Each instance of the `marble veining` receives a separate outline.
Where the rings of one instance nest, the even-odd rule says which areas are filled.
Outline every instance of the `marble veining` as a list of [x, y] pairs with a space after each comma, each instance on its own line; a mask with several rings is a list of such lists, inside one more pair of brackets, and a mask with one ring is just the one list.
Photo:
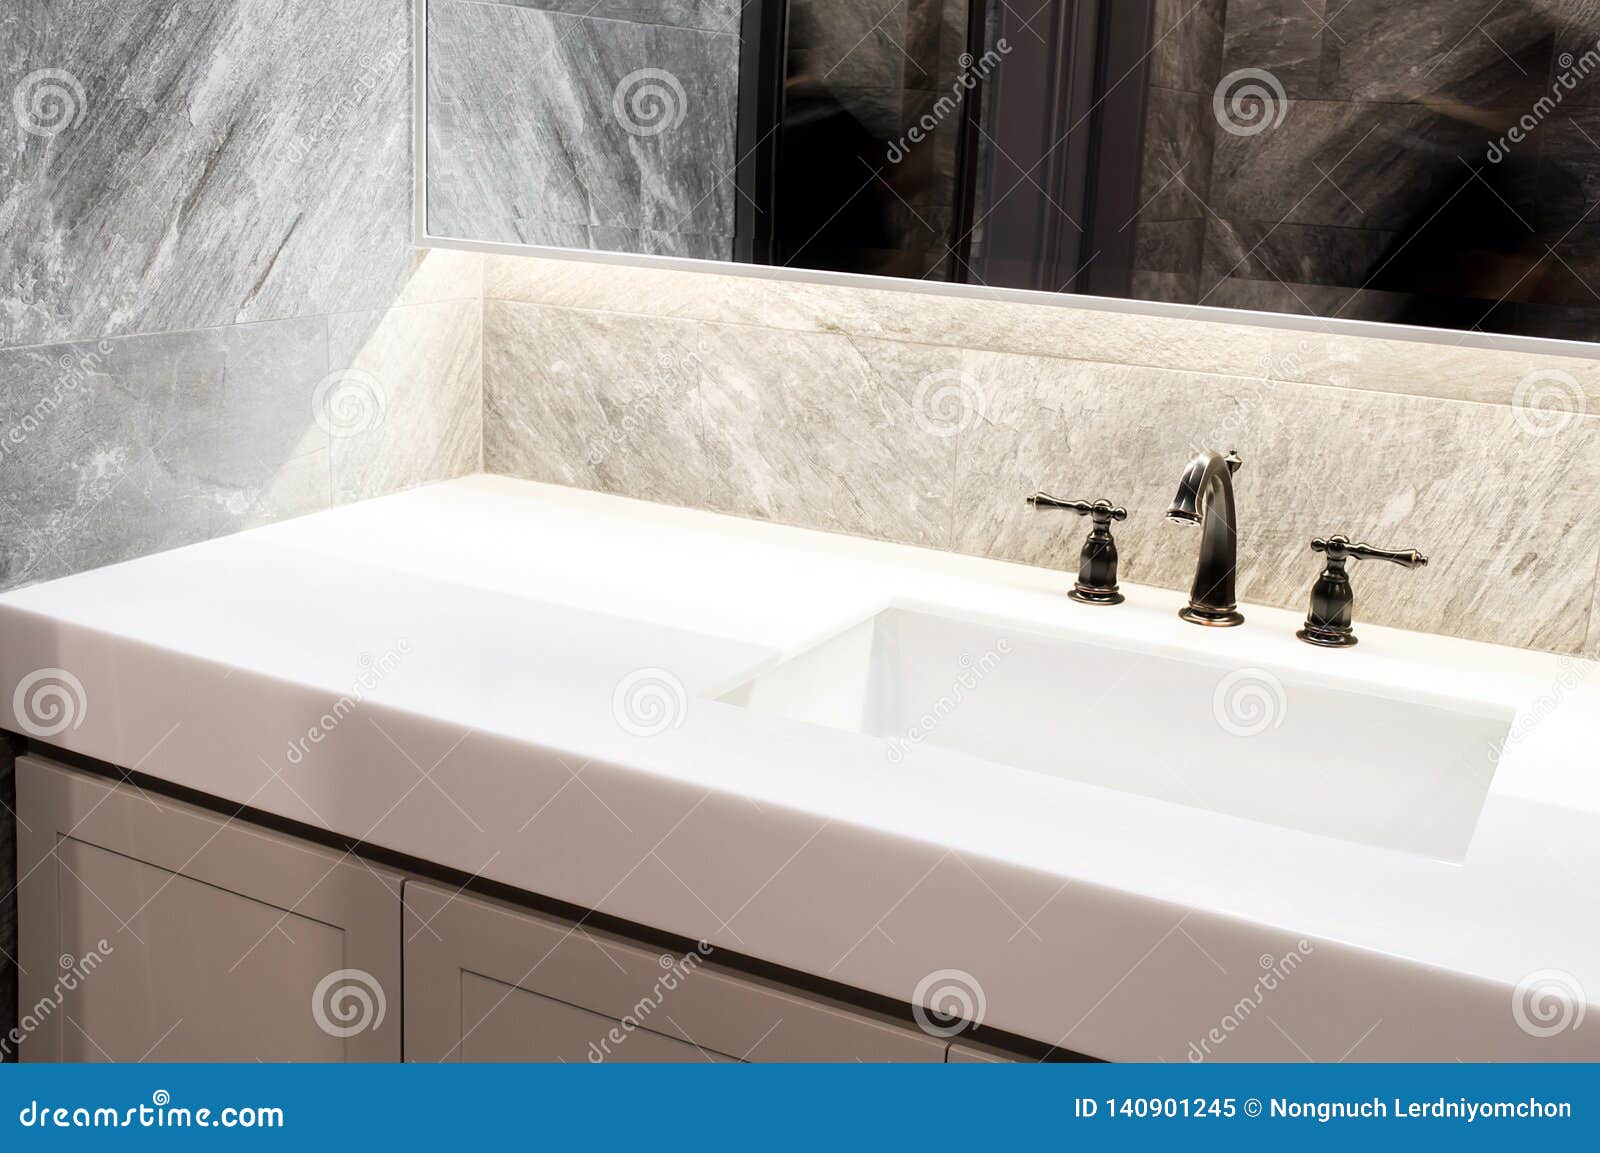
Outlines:
[[646, 233], [720, 238], [723, 251], [732, 251], [739, 40], [734, 34], [570, 15], [528, 7], [435, 0], [429, 5], [428, 212], [432, 234], [491, 241], [604, 245], [634, 237], [643, 251]]
[[[1038, 487], [1121, 500], [1136, 514], [1119, 532], [1127, 579], [1182, 590], [1192, 578], [1196, 543], [1162, 518], [1183, 464], [1198, 447], [1237, 447], [1248, 463], [1240, 475], [1242, 595], [1251, 601], [1298, 609], [1317, 573], [1310, 538], [1338, 530], [1431, 552], [1435, 563], [1418, 574], [1372, 568], [1362, 583], [1363, 620], [1555, 651], [1586, 651], [1600, 535], [1592, 510], [1600, 484], [1600, 363], [1573, 358], [1109, 314], [523, 258], [491, 258], [486, 267], [488, 395], [484, 453], [491, 471], [1073, 570], [1082, 526], [1030, 510], [1021, 498]], [[693, 381], [677, 380], [670, 405], [632, 383], [693, 359]]]
[[35, 344], [387, 306], [422, 260], [409, 244], [410, 30], [408, 0], [355, 0], [331, 6], [295, 0], [12, 0], [5, 37], [16, 46], [13, 71], [67, 70], [81, 87], [78, 118], [52, 135], [26, 132], [15, 115], [0, 116], [0, 307], [5, 345]]
[[0, 533], [0, 582], [7, 588], [186, 544], [274, 519], [330, 507], [328, 437], [314, 418], [313, 395], [327, 372], [327, 321], [310, 318], [207, 330], [0, 351], [0, 425], [5, 457], [0, 472], [0, 503], [6, 522]]
[[1263, 374], [1270, 357], [1270, 331], [1252, 326], [1125, 314], [1107, 311], [936, 296], [914, 291], [865, 289], [636, 267], [596, 265], [577, 261], [491, 256], [485, 268], [485, 297], [575, 308], [705, 320], [803, 331], [832, 332], [859, 337], [1074, 356], [1082, 359], [1186, 367], [1250, 376]]
[[700, 406], [700, 367], [703, 351], [695, 325], [644, 325], [630, 318], [574, 313], [491, 300], [485, 306], [484, 457], [487, 471], [688, 506], [703, 506], [709, 498], [712, 471], [705, 447]]
[[742, 6], [740, 0], [480, 0], [480, 2], [497, 3], [601, 19], [627, 21], [723, 32], [739, 31]]
[[329, 318], [329, 381], [317, 404], [328, 432], [334, 504], [378, 496], [423, 483], [477, 472], [482, 466], [483, 359], [482, 308], [477, 301], [408, 306]]

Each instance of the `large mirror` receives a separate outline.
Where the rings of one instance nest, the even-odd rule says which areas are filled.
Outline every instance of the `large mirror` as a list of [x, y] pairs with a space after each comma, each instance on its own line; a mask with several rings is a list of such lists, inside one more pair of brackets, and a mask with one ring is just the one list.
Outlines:
[[1600, 333], [1600, 0], [750, 0], [425, 0], [425, 232], [431, 238], [663, 255], [1581, 340]]

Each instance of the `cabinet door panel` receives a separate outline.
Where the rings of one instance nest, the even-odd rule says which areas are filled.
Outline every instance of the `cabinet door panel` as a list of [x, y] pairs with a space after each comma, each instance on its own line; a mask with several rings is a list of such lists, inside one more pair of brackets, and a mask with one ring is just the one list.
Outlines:
[[632, 1062], [721, 1062], [733, 1059], [646, 1029], [626, 1030], [619, 1020], [471, 973], [461, 974], [462, 1021], [465, 1028], [461, 1046], [461, 1060], [482, 1062], [561, 1061], [581, 1063], [605, 1060]]
[[[586, 1047], [595, 1035], [585, 1033], [584, 1060], [641, 1060], [656, 1038], [685, 1044], [691, 1051], [753, 1061], [849, 1060], [944, 1061], [945, 1043], [899, 1023], [722, 969], [695, 953], [685, 957], [662, 953], [579, 924], [540, 916], [515, 907], [409, 880], [405, 888], [406, 1045], [408, 1060], [471, 1060], [477, 1033], [491, 1027], [499, 1039], [513, 1026], [486, 1020], [511, 1004], [532, 1004], [500, 994], [502, 1004], [492, 1012], [474, 998], [473, 982], [482, 978], [613, 1021], [630, 1023], [619, 1041], [602, 1029], [597, 1054]], [[539, 1044], [519, 1042], [530, 1060], [574, 1059], [562, 1043]]]
[[29, 756], [18, 760], [19, 906], [24, 1060], [399, 1060], [400, 1053], [399, 878], [338, 853]]

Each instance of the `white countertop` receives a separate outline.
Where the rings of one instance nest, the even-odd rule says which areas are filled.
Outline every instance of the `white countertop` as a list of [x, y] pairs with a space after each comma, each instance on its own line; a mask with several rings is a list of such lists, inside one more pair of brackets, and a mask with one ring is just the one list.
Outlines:
[[[984, 1023], [1113, 1060], [1600, 1057], [1600, 995], [1600, 678], [1591, 662], [1361, 625], [1362, 646], [1333, 654], [1294, 640], [1299, 614], [1248, 606], [1246, 628], [1206, 631], [1178, 621], [1179, 594], [1124, 585], [1129, 603], [1107, 610], [1068, 602], [1069, 574], [800, 530], [483, 475], [336, 510], [0, 595], [0, 724], [17, 730], [15, 686], [40, 668], [66, 669], [83, 687], [74, 725], [46, 739], [71, 750], [375, 844], [907, 1001], [940, 969], [980, 988]], [[895, 765], [872, 739], [742, 709], [706, 698], [774, 657], [799, 651], [893, 603], [972, 612], [1075, 635], [1504, 704], [1525, 711], [1499, 764], [1466, 859], [1455, 863], [1322, 837], [921, 748]], [[612, 709], [618, 682], [644, 668], [668, 669], [689, 694], [681, 725], [651, 736], [626, 731]], [[1538, 1000], [1551, 983], [1580, 992], [1547, 1027]]]

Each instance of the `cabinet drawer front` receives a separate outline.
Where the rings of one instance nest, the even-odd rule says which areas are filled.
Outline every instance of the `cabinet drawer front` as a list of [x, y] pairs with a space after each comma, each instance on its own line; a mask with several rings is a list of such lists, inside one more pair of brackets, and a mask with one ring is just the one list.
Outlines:
[[401, 1033], [399, 877], [331, 851], [29, 755], [17, 760], [20, 877], [18, 904], [23, 1014], [37, 1021], [18, 1049], [22, 1060], [399, 1060]]
[[[467, 1019], [471, 981], [482, 978], [624, 1024], [618, 1039], [603, 1031], [604, 1039], [582, 1054], [584, 1060], [641, 1060], [628, 1049], [660, 1039], [686, 1043], [695, 1052], [755, 1061], [862, 1060], [943, 1062], [946, 1045], [912, 1028], [722, 969], [697, 954], [664, 954], [578, 924], [549, 918], [503, 903], [452, 892], [424, 882], [407, 882], [405, 889], [406, 1048], [408, 1060], [470, 1060], [475, 1033], [490, 1026]], [[535, 1059], [558, 1059], [553, 1050]]]

